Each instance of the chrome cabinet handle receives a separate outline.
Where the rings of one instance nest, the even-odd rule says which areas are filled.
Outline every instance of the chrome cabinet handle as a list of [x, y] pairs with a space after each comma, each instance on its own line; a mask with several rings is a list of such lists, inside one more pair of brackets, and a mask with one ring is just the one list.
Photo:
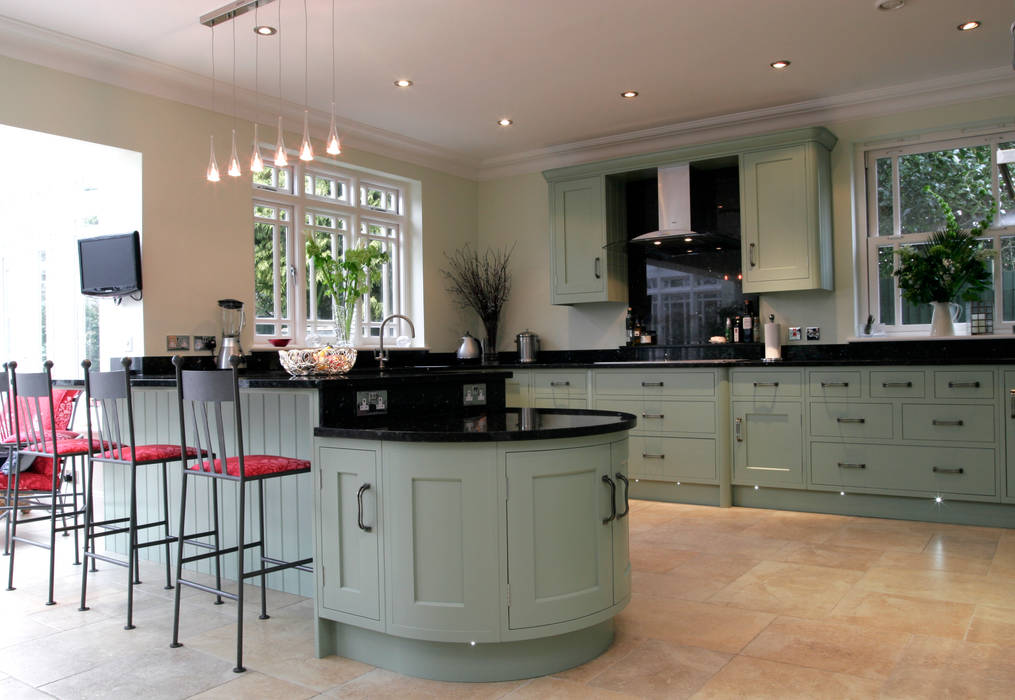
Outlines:
[[833, 387], [838, 388], [845, 388], [849, 386], [849, 382], [821, 382], [821, 388], [829, 388]]
[[850, 463], [838, 462], [837, 464], [838, 468], [845, 469], [866, 469], [866, 463]]
[[648, 382], [642, 381], [641, 384], [642, 387], [663, 387], [665, 383], [661, 381], [657, 382]]
[[602, 477], [602, 482], [608, 484], [611, 490], [611, 514], [609, 517], [602, 520], [603, 524], [607, 524], [614, 520], [617, 516], [616, 507], [616, 484], [609, 476], [604, 474]]
[[643, 452], [641, 456], [645, 459], [664, 459], [666, 454], [652, 454]]
[[624, 511], [616, 516], [618, 520], [628, 515], [630, 509], [629, 504], [629, 479], [623, 474], [618, 471], [615, 475], [618, 481], [624, 483]]
[[882, 385], [883, 388], [912, 388], [913, 384], [911, 381], [906, 381], [904, 382], [883, 382]]
[[945, 474], [964, 474], [964, 468], [944, 468], [935, 466], [931, 468], [934, 473]]
[[777, 388], [779, 386], [779, 382], [753, 382], [753, 385], [755, 388], [760, 387], [773, 387]]
[[644, 413], [643, 412], [642, 417], [648, 419], [662, 419], [664, 418], [664, 414], [650, 414]]
[[563, 387], [570, 386], [570, 381], [551, 381], [550, 384], [551, 387]]
[[851, 424], [865, 424], [865, 418], [852, 418], [840, 417], [836, 419], [838, 423]]
[[964, 425], [964, 420], [946, 420], [932, 419], [932, 425], [937, 426], [955, 426], [960, 427]]
[[596, 279], [601, 279], [601, 260], [599, 256], [594, 259], [594, 275]]
[[980, 388], [981, 384], [979, 381], [965, 382], [958, 382], [948, 381], [948, 388]]
[[749, 243], [749, 263], [750, 267], [756, 267], [755, 255], [755, 251], [756, 243]]
[[1009, 390], [1010, 399], [1011, 417], [1015, 419], [1015, 389]]
[[372, 532], [372, 526], [365, 525], [363, 521], [363, 496], [364, 492], [370, 489], [371, 485], [368, 483], [364, 483], [359, 489], [357, 495], [357, 502], [358, 506], [357, 521], [358, 527], [363, 531], [368, 532]]
[[743, 418], [737, 417], [735, 420], [735, 438], [737, 442], [743, 442], [742, 428]]

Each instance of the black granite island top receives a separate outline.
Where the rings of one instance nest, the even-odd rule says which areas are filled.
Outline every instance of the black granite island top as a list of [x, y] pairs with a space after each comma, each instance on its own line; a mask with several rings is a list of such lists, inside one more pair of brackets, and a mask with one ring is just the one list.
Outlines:
[[485, 442], [553, 439], [599, 435], [635, 428], [636, 416], [627, 413], [597, 410], [510, 408], [503, 410], [493, 410], [470, 416], [443, 414], [426, 414], [374, 417], [352, 422], [343, 427], [317, 427], [314, 436], [321, 437], [416, 442]]

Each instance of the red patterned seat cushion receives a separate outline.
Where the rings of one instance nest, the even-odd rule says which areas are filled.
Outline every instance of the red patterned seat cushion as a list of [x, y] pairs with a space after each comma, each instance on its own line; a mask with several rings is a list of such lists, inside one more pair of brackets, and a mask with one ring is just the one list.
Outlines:
[[[276, 473], [282, 473], [310, 468], [310, 461], [271, 455], [248, 455], [244, 457], [245, 476], [253, 477]], [[221, 459], [214, 459], [213, 464], [208, 460], [203, 460], [188, 466], [189, 470], [221, 473]], [[239, 460], [236, 456], [226, 459], [226, 469], [228, 474], [232, 476], [239, 476]]]
[[[137, 463], [172, 461], [180, 459], [180, 445], [153, 444], [151, 445], [140, 445], [136, 447], [136, 459]], [[100, 459], [112, 459], [130, 461], [131, 457], [131, 450], [128, 446], [121, 449], [95, 456]], [[196, 457], [198, 453], [195, 447], [187, 447], [187, 457]]]
[[[22, 491], [51, 491], [52, 487], [52, 474], [49, 475], [36, 472], [33, 468], [20, 473], [19, 488]], [[8, 475], [4, 474], [0, 474], [0, 490], [6, 490], [8, 483]], [[13, 489], [13, 480], [10, 487]]]
[[[69, 430], [56, 430], [57, 440], [73, 439], [77, 439], [81, 437], [79, 433]], [[2, 441], [3, 444], [11, 444], [15, 442], [15, 437], [12, 435]], [[29, 435], [23, 431], [19, 442], [23, 443], [29, 441]], [[47, 432], [45, 436], [47, 440], [50, 440], [52, 436]]]

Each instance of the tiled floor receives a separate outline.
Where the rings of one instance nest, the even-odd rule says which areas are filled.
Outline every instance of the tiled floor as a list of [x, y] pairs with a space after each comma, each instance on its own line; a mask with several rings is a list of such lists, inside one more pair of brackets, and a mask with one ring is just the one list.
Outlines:
[[[341, 658], [314, 659], [310, 600], [276, 592], [270, 593], [270, 621], [257, 621], [256, 600], [250, 600], [245, 649], [246, 674], [232, 674], [235, 607], [211, 605], [210, 596], [185, 590], [181, 649], [169, 649], [172, 592], [162, 590], [158, 569], [146, 565], [147, 582], [139, 588], [135, 631], [123, 631], [123, 569], [106, 566], [92, 577], [89, 613], [76, 610], [81, 568], [70, 566], [69, 539], [60, 540], [57, 606], [44, 607], [45, 551], [24, 547], [19, 549], [15, 592], [0, 591], [0, 698], [294, 698], [582, 698], [935, 698], [1015, 698], [1015, 531], [738, 508], [726, 509], [636, 501], [631, 508], [634, 598], [619, 618], [615, 645], [597, 660], [551, 677], [494, 684], [454, 684], [417, 680]], [[0, 574], [6, 582], [7, 558], [0, 558]]]

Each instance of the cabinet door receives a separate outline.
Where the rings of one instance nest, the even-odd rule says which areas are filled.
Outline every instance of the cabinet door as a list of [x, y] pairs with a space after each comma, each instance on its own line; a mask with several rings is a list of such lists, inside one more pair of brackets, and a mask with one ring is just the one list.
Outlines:
[[802, 410], [800, 402], [766, 402], [738, 401], [733, 403], [734, 429], [734, 480], [739, 483], [777, 485], [798, 485], [802, 483]]
[[612, 491], [604, 477], [613, 473], [612, 445], [608, 444], [566, 449], [508, 452], [506, 458], [508, 485], [507, 515], [508, 525], [508, 575], [510, 584], [509, 627], [515, 629], [545, 625], [576, 619], [610, 607], [614, 601], [612, 552], [614, 532], [610, 498]]
[[1004, 376], [1004, 407], [1006, 442], [1006, 481], [1004, 493], [1008, 501], [1015, 501], [1015, 371], [1005, 371]]
[[831, 290], [831, 237], [828, 151], [816, 142], [801, 145], [743, 154], [741, 158], [743, 292], [766, 292], [823, 288]]
[[617, 514], [612, 524], [613, 530], [613, 603], [616, 604], [628, 598], [631, 593], [631, 568], [629, 544], [629, 484], [627, 480], [629, 475], [629, 443], [627, 439], [612, 444], [612, 478], [616, 485], [615, 505]]
[[489, 506], [497, 501], [496, 453], [492, 450], [481, 453], [467, 445], [442, 445], [386, 442], [384, 449], [386, 584], [388, 595], [388, 632], [395, 635], [448, 642], [497, 641], [502, 605], [499, 568], [498, 519]]
[[374, 620], [381, 620], [380, 591], [381, 572], [380, 551], [379, 485], [377, 481], [377, 454], [374, 450], [321, 447], [318, 454], [319, 516], [317, 520], [320, 574], [317, 578], [319, 587], [319, 605], [322, 611], [342, 612]]
[[606, 273], [603, 247], [606, 242], [606, 216], [603, 177], [593, 177], [574, 181], [554, 183], [551, 187], [552, 224], [551, 245], [553, 276], [552, 302], [558, 304], [593, 301], [605, 301]]

